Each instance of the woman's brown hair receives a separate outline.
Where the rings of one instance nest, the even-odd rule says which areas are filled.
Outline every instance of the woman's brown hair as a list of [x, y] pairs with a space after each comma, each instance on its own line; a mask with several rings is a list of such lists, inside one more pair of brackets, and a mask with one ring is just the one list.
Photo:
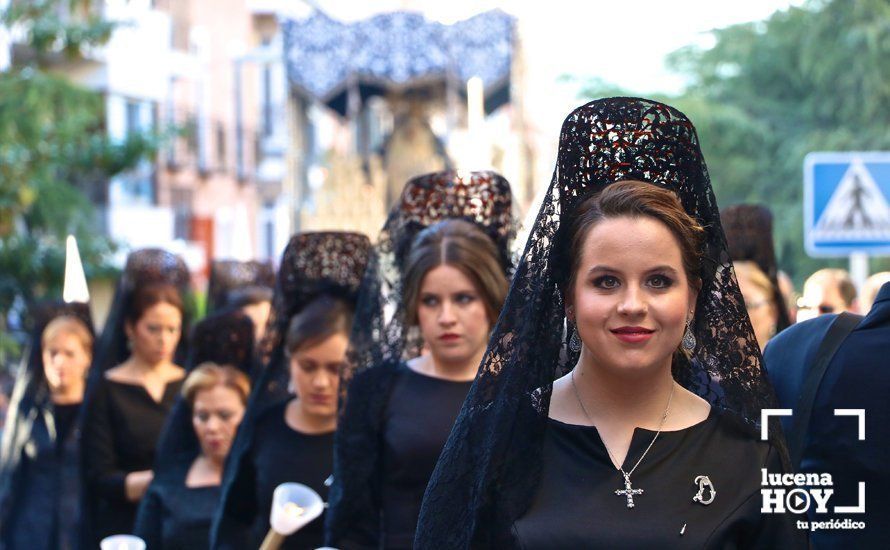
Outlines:
[[564, 259], [571, 264], [562, 294], [568, 298], [574, 286], [586, 237], [594, 226], [602, 220], [621, 217], [647, 217], [657, 220], [667, 227], [676, 239], [680, 249], [683, 266], [690, 286], [697, 291], [702, 287], [701, 264], [703, 255], [704, 229], [695, 219], [687, 214], [679, 200], [672, 192], [650, 183], [630, 180], [611, 184], [597, 194], [584, 201], [578, 208], [568, 234], [568, 257]]
[[404, 296], [408, 325], [416, 325], [419, 295], [423, 279], [430, 270], [442, 265], [449, 265], [459, 270], [473, 282], [482, 297], [490, 323], [495, 323], [505, 300], [509, 285], [494, 242], [477, 225], [463, 220], [453, 219], [443, 221], [424, 229], [415, 238], [406, 261], [404, 272]]
[[148, 309], [158, 304], [163, 303], [169, 304], [177, 308], [182, 316], [184, 313], [184, 307], [182, 298], [179, 292], [175, 286], [163, 283], [153, 283], [138, 288], [134, 293], [130, 302], [130, 306], [127, 311], [126, 320], [130, 325], [135, 325]]
[[210, 362], [205, 362], [196, 367], [187, 377], [183, 384], [181, 392], [184, 399], [193, 407], [198, 392], [209, 390], [218, 385], [234, 390], [246, 406], [250, 392], [250, 382], [247, 375], [233, 367], [228, 365], [220, 365]]
[[352, 306], [342, 299], [327, 295], [322, 295], [311, 302], [299, 313], [292, 318], [289, 324], [285, 340], [285, 351], [289, 357], [301, 348], [309, 347], [319, 343], [336, 334], [350, 334], [354, 312]]

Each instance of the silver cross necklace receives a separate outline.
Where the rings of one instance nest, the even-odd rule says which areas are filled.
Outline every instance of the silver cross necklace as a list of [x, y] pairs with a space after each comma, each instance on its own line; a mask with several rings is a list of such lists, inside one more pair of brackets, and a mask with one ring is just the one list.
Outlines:
[[[624, 480], [624, 489], [615, 490], [615, 495], [626, 497], [627, 508], [635, 508], [633, 496], [643, 494], [643, 489], [633, 489], [630, 477], [636, 469], [652, 447], [660, 434], [664, 425], [667, 416], [669, 412], [674, 390], [676, 384], [672, 383], [670, 395], [657, 432], [648, 446], [634, 465], [629, 472], [625, 471], [614, 457], [603, 440], [603, 444], [612, 462], [621, 473]], [[585, 416], [591, 424], [595, 426], [582, 401], [575, 382], [574, 376], [575, 370], [573, 369], [570, 376], [573, 390], [580, 407]]]

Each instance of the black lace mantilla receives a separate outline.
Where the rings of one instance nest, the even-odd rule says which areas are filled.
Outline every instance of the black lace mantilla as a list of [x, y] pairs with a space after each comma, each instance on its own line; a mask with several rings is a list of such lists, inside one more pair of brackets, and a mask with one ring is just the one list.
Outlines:
[[271, 264], [266, 262], [254, 261], [217, 260], [212, 263], [208, 285], [207, 302], [207, 309], [208, 313], [219, 310], [227, 305], [233, 291], [254, 286], [273, 288], [275, 284], [275, 271]]
[[[716, 202], [694, 127], [684, 114], [664, 104], [637, 98], [610, 98], [587, 103], [569, 114], [562, 127], [556, 169], [512, 282], [511, 288], [477, 377], [445, 447], [426, 492], [414, 546], [421, 548], [511, 547], [510, 527], [532, 501], [540, 472], [542, 447], [554, 378], [575, 364], [578, 357], [564, 345], [565, 310], [558, 284], [565, 275], [561, 260], [567, 247], [562, 234], [582, 201], [613, 182], [630, 179], [642, 180], [675, 191], [686, 211], [706, 229], [705, 260], [701, 268], [703, 287], [698, 297], [693, 328], [698, 343], [693, 360], [678, 377], [684, 386], [709, 401], [715, 407], [732, 411], [753, 425], [759, 423], [761, 409], [774, 405], [774, 395], [761, 367], [761, 356], [732, 270]], [[786, 456], [780, 430], [772, 429], [774, 442]]]
[[281, 347], [290, 319], [314, 298], [322, 294], [330, 294], [355, 302], [371, 250], [370, 240], [362, 234], [347, 232], [308, 232], [294, 235], [283, 252], [271, 314], [261, 346], [267, 364]]
[[776, 332], [783, 330], [791, 324], [789, 315], [785, 301], [780, 291], [778, 281], [778, 268], [773, 239], [773, 215], [767, 206], [753, 204], [739, 204], [728, 207], [721, 212], [721, 219], [727, 239], [729, 254], [733, 261], [753, 261], [766, 274], [773, 286], [774, 293], [773, 300], [777, 310]]

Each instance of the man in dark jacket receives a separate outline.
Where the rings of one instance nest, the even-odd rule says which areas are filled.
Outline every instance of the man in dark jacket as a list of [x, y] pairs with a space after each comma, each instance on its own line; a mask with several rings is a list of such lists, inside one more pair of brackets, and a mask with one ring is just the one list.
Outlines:
[[[795, 465], [802, 473], [827, 473], [831, 475], [834, 493], [829, 500], [826, 513], [815, 513], [815, 504], [809, 507], [810, 535], [814, 548], [884, 548], [890, 538], [890, 477], [890, 325], [890, 282], [881, 288], [870, 312], [842, 342], [827, 367], [816, 392], [808, 425], [802, 440], [800, 463]], [[799, 409], [799, 397], [804, 387], [808, 371], [817, 363], [820, 347], [837, 315], [824, 315], [790, 327], [771, 340], [765, 350], [765, 364], [782, 408]], [[857, 507], [860, 503], [860, 482], [864, 482], [865, 513], [838, 513], [834, 507]], [[864, 440], [860, 440], [860, 419], [850, 409], [864, 411]], [[799, 420], [795, 418], [782, 418], [786, 434]], [[852, 529], [852, 522], [864, 522], [864, 529]], [[812, 530], [815, 522], [821, 528]]]

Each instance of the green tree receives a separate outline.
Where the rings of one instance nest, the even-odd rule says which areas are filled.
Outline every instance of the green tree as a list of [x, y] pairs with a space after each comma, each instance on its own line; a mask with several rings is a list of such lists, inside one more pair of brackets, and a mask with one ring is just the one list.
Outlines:
[[110, 141], [104, 126], [104, 100], [101, 94], [74, 84], [64, 76], [64, 65], [81, 61], [110, 39], [114, 24], [102, 19], [100, 10], [89, 0], [14, 0], [2, 16], [2, 25], [16, 30], [17, 42], [11, 67], [0, 75], [0, 334], [4, 333], [6, 314], [15, 303], [27, 305], [44, 296], [59, 296], [64, 264], [64, 239], [68, 233], [77, 235], [87, 273], [93, 275], [110, 268], [107, 261], [114, 244], [99, 231], [91, 199], [103, 199], [111, 176], [133, 167], [156, 150], [155, 135], [131, 135], [123, 144]]
[[[758, 202], [771, 206], [775, 215], [775, 233], [780, 265], [800, 282], [809, 272], [826, 265], [843, 265], [842, 261], [815, 260], [806, 256], [803, 246], [802, 179], [803, 158], [812, 151], [890, 150], [890, 32], [890, 3], [886, 0], [813, 0], [801, 6], [777, 12], [765, 21], [736, 25], [714, 31], [715, 44], [710, 48], [688, 47], [673, 53], [668, 61], [671, 68], [690, 77], [691, 84], [679, 96], [662, 98], [685, 111], [696, 124], [720, 205], [742, 202]], [[598, 96], [600, 86], [592, 86], [583, 92], [589, 97]], [[884, 268], [890, 263], [874, 261], [873, 268]]]

